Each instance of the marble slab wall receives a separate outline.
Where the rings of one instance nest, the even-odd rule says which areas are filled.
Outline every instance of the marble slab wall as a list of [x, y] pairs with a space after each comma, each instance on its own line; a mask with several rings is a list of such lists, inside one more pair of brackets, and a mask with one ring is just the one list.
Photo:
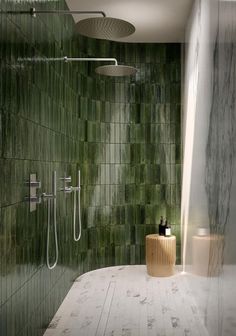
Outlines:
[[236, 5], [235, 1], [199, 0], [194, 2], [186, 31], [186, 41], [185, 45], [186, 53], [184, 109], [184, 130], [185, 134], [182, 203], [182, 229], [184, 270], [188, 272], [193, 293], [201, 310], [203, 319], [210, 336], [235, 335], [236, 329], [234, 318], [236, 314], [236, 292], [234, 286], [236, 271], [235, 219], [236, 181], [235, 157], [236, 125], [236, 98], [235, 94], [236, 76]]
[[[173, 232], [177, 235], [178, 262], [180, 262], [180, 207], [181, 185], [180, 81], [181, 73], [179, 44], [127, 44], [84, 38], [75, 34], [74, 20], [69, 16], [39, 15], [35, 19], [27, 15], [1, 15], [0, 26], [0, 223], [0, 336], [41, 336], [76, 277], [90, 270], [112, 265], [145, 263], [145, 235], [156, 232], [160, 216], [166, 216], [173, 223]], [[30, 213], [28, 204], [23, 200], [29, 191], [25, 183], [31, 173], [36, 173], [42, 184], [39, 193], [52, 191], [51, 177], [52, 171], [56, 170], [59, 179], [65, 173], [72, 176], [72, 185], [77, 184], [77, 168], [81, 168], [81, 198], [82, 234], [80, 242], [73, 242], [73, 197], [57, 192], [57, 207], [59, 250], [58, 266], [51, 272], [46, 266], [47, 208], [45, 203], [39, 204], [35, 212]], [[139, 70], [136, 76], [129, 78], [105, 78], [95, 74], [94, 69], [99, 64], [52, 62], [19, 62], [19, 58], [38, 57], [49, 58], [66, 56], [85, 57], [114, 57], [123, 64], [136, 66]], [[0, 4], [1, 10], [26, 10], [33, 6], [39, 9], [66, 9], [65, 1], [10, 1], [2, 0]], [[49, 256], [54, 257], [53, 238]], [[62, 186], [58, 180], [58, 189]]]

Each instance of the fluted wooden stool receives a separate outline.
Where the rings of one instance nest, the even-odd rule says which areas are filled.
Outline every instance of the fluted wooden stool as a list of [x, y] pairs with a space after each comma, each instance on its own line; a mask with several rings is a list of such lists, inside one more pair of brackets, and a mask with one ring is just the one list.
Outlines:
[[147, 271], [149, 275], [156, 277], [161, 277], [170, 276], [174, 274], [174, 268], [176, 260], [176, 237], [172, 235], [169, 237], [161, 236], [157, 234], [151, 234], [146, 236], [146, 259]]

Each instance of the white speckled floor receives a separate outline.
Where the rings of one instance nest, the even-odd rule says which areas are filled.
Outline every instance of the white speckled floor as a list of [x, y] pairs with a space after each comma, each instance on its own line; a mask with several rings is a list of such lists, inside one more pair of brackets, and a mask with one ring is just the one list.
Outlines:
[[158, 278], [148, 276], [144, 265], [136, 266], [123, 266], [106, 268], [87, 273], [77, 279], [53, 319], [44, 335], [45, 336], [58, 336], [62, 335], [77, 336], [171, 336], [207, 336], [207, 333], [203, 325], [197, 308], [187, 284], [185, 276], [179, 272], [172, 277]]

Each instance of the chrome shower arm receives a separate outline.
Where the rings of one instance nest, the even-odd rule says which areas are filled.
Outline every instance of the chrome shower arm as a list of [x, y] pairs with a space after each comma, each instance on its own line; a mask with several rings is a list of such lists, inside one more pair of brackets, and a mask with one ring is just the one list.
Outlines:
[[63, 57], [47, 58], [43, 57], [25, 58], [18, 58], [18, 61], [21, 62], [54, 62], [58, 61], [71, 62], [78, 62], [83, 61], [90, 62], [88, 61], [97, 62], [114, 62], [114, 63], [117, 67], [118, 63], [118, 62], [116, 58], [92, 58], [70, 57], [65, 56]]
[[69, 57], [65, 56], [64, 59], [65, 62], [82, 61], [88, 61], [105, 62], [114, 62], [115, 65], [118, 65], [118, 61], [114, 58], [85, 58]]
[[114, 64], [110, 65], [100, 66], [95, 69], [95, 73], [102, 75], [118, 77], [124, 76], [128, 76], [136, 74], [137, 70], [136, 68], [130, 66], [120, 65], [119, 65], [117, 60], [114, 58], [106, 58], [84, 57], [71, 57], [63, 56], [65, 57], [53, 58], [40, 57], [28, 58], [18, 58], [18, 62], [53, 62], [58, 61], [67, 63], [70, 62], [76, 62], [83, 61], [90, 62], [88, 61], [97, 62], [114, 62]]
[[38, 10], [34, 8], [30, 8], [29, 10], [15, 11], [0, 11], [1, 14], [15, 14], [13, 15], [21, 14], [28, 14], [32, 16], [32, 17], [36, 17], [36, 14], [58, 14], [62, 15], [75, 14], [96, 14], [104, 16], [102, 17], [106, 17], [106, 16], [105, 12], [101, 11], [88, 11], [70, 10]]

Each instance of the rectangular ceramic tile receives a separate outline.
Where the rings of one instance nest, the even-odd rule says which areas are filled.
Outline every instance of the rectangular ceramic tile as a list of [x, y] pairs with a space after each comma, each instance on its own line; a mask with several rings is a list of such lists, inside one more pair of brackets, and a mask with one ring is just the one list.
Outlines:
[[[166, 216], [175, 223], [174, 230], [180, 247], [179, 222], [179, 213], [181, 189], [180, 88], [180, 46], [160, 44], [135, 45], [93, 40], [81, 37], [75, 40], [71, 37], [75, 25], [70, 17], [42, 15], [33, 21], [27, 16], [10, 16], [1, 20], [1, 34], [0, 55], [2, 60], [0, 90], [0, 167], [1, 171], [0, 192], [1, 283], [1, 312], [9, 317], [1, 326], [0, 333], [7, 336], [20, 335], [42, 335], [43, 329], [49, 322], [75, 277], [81, 273], [95, 268], [118, 264], [145, 263], [144, 239], [146, 234], [155, 232], [160, 216]], [[57, 209], [59, 240], [59, 264], [55, 270], [48, 271], [45, 264], [47, 225], [47, 208], [44, 202], [38, 205], [36, 212], [30, 213], [24, 198], [29, 193], [25, 183], [31, 173], [36, 173], [43, 186], [38, 192], [52, 192], [51, 173], [56, 169], [59, 177], [70, 174], [75, 186], [78, 166], [80, 167], [82, 187], [81, 193], [82, 237], [79, 243], [73, 242], [73, 197], [58, 192]], [[94, 73], [95, 65], [85, 63], [71, 64], [57, 63], [17, 64], [16, 59], [20, 57], [75, 55], [79, 51], [85, 57], [99, 53], [103, 56], [114, 55], [122, 62], [136, 66], [140, 71], [134, 79], [115, 79], [101, 78]], [[20, 9], [22, 5], [2, 1], [2, 8]], [[53, 9], [46, 2], [41, 9]], [[58, 4], [62, 9], [67, 7], [62, 0]], [[51, 258], [55, 257], [52, 242]]]

